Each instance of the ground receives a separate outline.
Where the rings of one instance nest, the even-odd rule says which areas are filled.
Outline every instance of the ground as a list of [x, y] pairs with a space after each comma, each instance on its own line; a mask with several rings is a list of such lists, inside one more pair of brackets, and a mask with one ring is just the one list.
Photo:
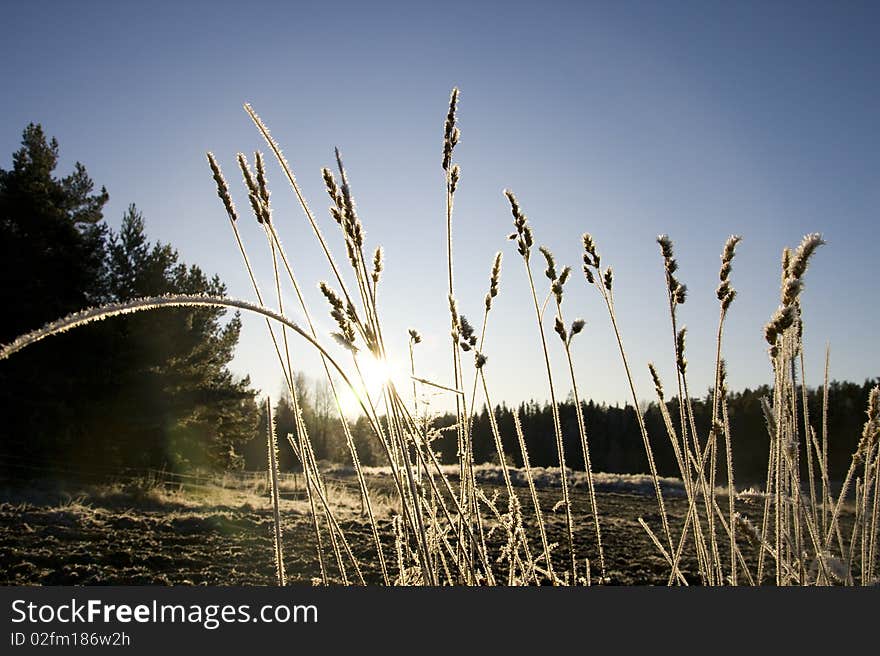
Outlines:
[[[268, 498], [250, 491], [226, 490], [219, 494], [179, 490], [174, 493], [136, 490], [126, 487], [84, 487], [75, 494], [59, 492], [57, 487], [3, 490], [0, 505], [0, 585], [271, 585], [275, 583], [271, 510]], [[597, 496], [610, 584], [667, 584], [670, 568], [637, 519], [641, 516], [659, 536], [662, 526], [653, 494], [601, 492]], [[291, 583], [309, 584], [320, 575], [313, 528], [305, 500], [281, 500], [286, 571]], [[340, 500], [339, 520], [368, 582], [381, 581], [369, 526], [361, 515], [356, 495], [340, 486], [329, 492]], [[575, 488], [571, 499], [576, 520], [575, 544], [582, 576], [586, 557], [591, 559], [593, 577], [598, 577], [595, 538], [588, 497], [581, 488]], [[561, 544], [553, 557], [558, 571], [566, 571], [564, 512], [551, 510], [559, 495], [559, 490], [539, 490], [542, 507], [549, 523], [550, 540]], [[393, 552], [392, 505], [386, 498], [378, 504], [380, 527], [389, 565], [396, 575], [396, 560]], [[684, 497], [669, 495], [666, 505], [674, 536], [679, 534], [688, 509]], [[692, 584], [699, 583], [695, 560], [689, 548], [683, 558], [682, 570]], [[759, 523], [760, 504], [739, 504], [736, 508]], [[532, 506], [526, 488], [517, 488], [525, 510]], [[496, 554], [503, 536], [498, 531], [489, 538]], [[742, 541], [748, 560], [753, 561], [755, 552]], [[331, 577], [341, 583], [337, 568], [328, 565]], [[719, 525], [719, 543], [727, 540]], [[718, 504], [726, 508], [727, 498], [721, 497]], [[533, 548], [537, 554], [541, 544], [536, 541]], [[535, 525], [527, 518], [527, 528]]]

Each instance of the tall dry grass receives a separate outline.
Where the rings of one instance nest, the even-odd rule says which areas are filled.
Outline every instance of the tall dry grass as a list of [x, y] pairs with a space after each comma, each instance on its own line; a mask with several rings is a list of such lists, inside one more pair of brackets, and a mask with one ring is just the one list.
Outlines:
[[[249, 254], [239, 233], [240, 218], [221, 167], [211, 152], [206, 156], [257, 301], [182, 295], [147, 298], [85, 310], [22, 336], [0, 350], [0, 360], [42, 339], [87, 323], [127, 313], [173, 307], [212, 306], [236, 308], [265, 317], [268, 335], [294, 405], [296, 434], [287, 435], [287, 445], [301, 462], [322, 583], [364, 584], [363, 561], [354, 555], [307, 433], [294, 381], [297, 364], [290, 340], [300, 340], [319, 353], [360, 490], [376, 563], [385, 584], [454, 585], [594, 584], [608, 582], [600, 510], [592, 473], [589, 432], [582, 413], [572, 354], [573, 341], [585, 325], [581, 319], [567, 325], [562, 308], [572, 269], [558, 269], [551, 250], [541, 247], [548, 287], [542, 289], [532, 270], [533, 229], [514, 193], [506, 191], [514, 223], [513, 239], [527, 275], [526, 301], [533, 311], [551, 400], [560, 477], [558, 508], [566, 513], [562, 547], [551, 540], [547, 511], [538, 495], [521, 422], [515, 415], [515, 441], [522, 459], [536, 535], [529, 535], [522, 505], [507, 470], [503, 465], [503, 496], [489, 496], [476, 479], [471, 425], [478, 401], [492, 407], [487, 351], [491, 308], [500, 288], [502, 254], [494, 258], [480, 327], [470, 324], [455, 297], [453, 220], [455, 194], [462, 174], [454, 154], [461, 135], [457, 122], [459, 91], [453, 89], [444, 123], [441, 166], [445, 181], [447, 309], [450, 317], [451, 371], [425, 374], [417, 369], [414, 348], [422, 339], [414, 329], [408, 333], [412, 389], [400, 390], [389, 378], [375, 399], [368, 393], [363, 369], [366, 360], [387, 361], [388, 355], [378, 299], [384, 264], [381, 246], [368, 256], [365, 233], [339, 149], [334, 168], [320, 171], [331, 203], [329, 213], [345, 244], [344, 261], [334, 256], [283, 152], [252, 107], [244, 107], [293, 191], [327, 265], [329, 278], [319, 285], [336, 330], [330, 336], [320, 335], [275, 225], [264, 155], [236, 156], [251, 211], [266, 240], [266, 254]], [[747, 493], [764, 501], [759, 525], [737, 511], [723, 343], [725, 320], [736, 296], [730, 277], [739, 236], [731, 236], [722, 249], [717, 296], [719, 304], [710, 426], [698, 426], [689, 395], [686, 333], [677, 313], [687, 297], [669, 236], [658, 237], [667, 293], [678, 416], [673, 418], [656, 367], [648, 365], [687, 501], [687, 513], [680, 531], [671, 527], [653, 453], [657, 435], [648, 435], [615, 307], [613, 269], [602, 263], [596, 242], [589, 233], [583, 235], [583, 276], [602, 298], [632, 398], [657, 503], [659, 523], [638, 520], [669, 568], [669, 584], [741, 585], [774, 582], [778, 585], [872, 584], [876, 579], [878, 530], [880, 389], [872, 390], [862, 437], [837, 496], [832, 498], [828, 460], [827, 401], [817, 431], [806, 407], [801, 294], [810, 260], [823, 242], [819, 234], [808, 234], [795, 250], [784, 250], [779, 308], [764, 327], [774, 376], [772, 397], [764, 402], [769, 447], [765, 489]], [[382, 450], [393, 487], [393, 500], [381, 499], [383, 511], [393, 507], [393, 538], [380, 529], [373, 496], [343, 406], [342, 392], [353, 395]], [[439, 460], [432, 443], [442, 435], [419, 406], [418, 387], [431, 386], [452, 397], [456, 408], [457, 481]], [[544, 329], [550, 321], [564, 353], [576, 405], [580, 453], [565, 453], [550, 354], [554, 344]], [[275, 436], [269, 431], [268, 452], [278, 583], [286, 584]], [[574, 517], [565, 463], [583, 463], [589, 500], [589, 517]], [[266, 257], [272, 264], [274, 294], [263, 294], [251, 265], [252, 257]], [[595, 553], [576, 553], [574, 533], [582, 523], [595, 535]], [[305, 320], [303, 327], [287, 317], [284, 288], [289, 285]], [[686, 548], [695, 552], [699, 579], [688, 580], [679, 567]], [[503, 435], [490, 412], [491, 429], [499, 463], [506, 463]], [[720, 469], [727, 481], [726, 504], [721, 501], [716, 482]], [[854, 508], [852, 527], [844, 527], [840, 519], [846, 503]], [[743, 555], [744, 545], [757, 545], [757, 564]], [[553, 549], [564, 551], [562, 572], [554, 568]], [[502, 532], [501, 547], [492, 547], [491, 532]], [[807, 480], [801, 480], [801, 461], [806, 461]], [[829, 394], [826, 356], [825, 397]]]

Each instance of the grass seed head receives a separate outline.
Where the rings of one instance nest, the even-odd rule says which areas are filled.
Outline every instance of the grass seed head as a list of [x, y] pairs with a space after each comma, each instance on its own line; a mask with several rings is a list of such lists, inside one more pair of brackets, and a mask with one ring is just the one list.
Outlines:
[[871, 391], [869, 395], [867, 411], [867, 419], [863, 428], [862, 437], [856, 450], [855, 457], [858, 461], [863, 461], [872, 450], [880, 435], [880, 387], [875, 386]]
[[554, 323], [554, 330], [559, 336], [563, 343], [568, 343], [568, 337], [567, 332], [561, 319], [556, 315]]
[[226, 182], [219, 165], [212, 152], [208, 152], [207, 157], [213, 176], [217, 186], [217, 192], [218, 196], [222, 201], [229, 217], [234, 223], [237, 219], [237, 214], [230, 194], [228, 185]]
[[667, 288], [673, 308], [684, 303], [686, 299], [687, 289], [686, 285], [682, 284], [674, 275], [678, 268], [678, 263], [674, 257], [673, 244], [668, 235], [664, 234], [657, 237], [657, 242], [660, 247], [662, 256], [664, 260], [664, 267], [667, 283]]
[[461, 172], [460, 166], [458, 164], [454, 164], [450, 172], [449, 190], [450, 194], [454, 194], [456, 192], [458, 184], [460, 180]]
[[685, 374], [687, 365], [687, 360], [684, 355], [685, 351], [685, 347], [686, 327], [682, 327], [679, 331], [676, 337], [676, 353], [677, 367], [682, 374]]
[[374, 284], [378, 284], [382, 272], [384, 268], [384, 252], [381, 246], [378, 246], [375, 250], [373, 258], [373, 269], [371, 274]]
[[335, 292], [326, 282], [323, 281], [318, 284], [320, 290], [327, 300], [331, 308], [331, 316], [336, 322], [340, 329], [339, 333], [332, 333], [335, 340], [350, 350], [354, 351], [355, 333], [351, 317], [351, 312], [345, 309], [345, 305], [341, 298]]
[[539, 250], [546, 260], [547, 266], [545, 270], [545, 275], [549, 280], [554, 281], [558, 278], [555, 266], [555, 259], [551, 251], [544, 246], [540, 246]]
[[737, 294], [736, 290], [730, 289], [724, 296], [721, 300], [721, 306], [724, 311], [727, 311], [732, 303], [735, 299]]
[[769, 400], [765, 395], [761, 399], [761, 405], [768, 433], [771, 438], [775, 437], [777, 429], [775, 414], [774, 410]]
[[256, 151], [255, 154], [256, 179], [261, 200], [267, 208], [270, 206], [270, 193], [268, 189], [264, 158], [260, 151]]
[[665, 234], [662, 234], [657, 237], [657, 242], [660, 246], [663, 258], [668, 261], [673, 259], [673, 244], [669, 236]]
[[271, 223], [271, 215], [270, 194], [267, 183], [264, 164], [262, 154], [258, 151], [255, 152], [257, 190], [260, 202], [261, 216], [262, 222], [267, 224]]
[[719, 274], [719, 284], [716, 291], [716, 295], [721, 304], [722, 309], [725, 311], [729, 308], [736, 296], [736, 292], [732, 287], [729, 280], [730, 274], [732, 270], [732, 261], [735, 255], [736, 246], [743, 239], [737, 235], [732, 235], [727, 240], [722, 251], [721, 258], [722, 262]]
[[489, 290], [485, 298], [485, 306], [487, 313], [491, 308], [493, 299], [498, 295], [499, 289], [500, 275], [502, 260], [502, 253], [498, 252], [495, 256], [491, 270]]
[[329, 168], [325, 167], [322, 170], [322, 175], [328, 194], [333, 202], [335, 207], [342, 212], [344, 205], [344, 201], [340, 190], [337, 184], [334, 176], [332, 172]]
[[248, 190], [248, 198], [257, 221], [262, 224], [264, 221], [264, 212], [257, 184], [250, 169], [250, 167], [244, 154], [239, 152], [237, 155], [237, 162], [242, 173], [245, 184]]
[[476, 346], [477, 340], [474, 327], [472, 325], [464, 315], [460, 315], [458, 322], [458, 332], [460, 340], [460, 347], [466, 352], [471, 350]]
[[571, 272], [571, 267], [567, 266], [566, 265], [560, 273], [558, 280], [560, 285], [564, 285], [567, 281], [570, 276]]
[[[599, 270], [601, 259], [596, 247], [594, 239], [590, 233], [584, 233], [582, 237], [584, 252], [583, 260], [585, 273], [586, 273], [588, 268]], [[592, 281], [588, 273], [588, 279], [592, 285]]]
[[531, 229], [526, 216], [522, 211], [520, 206], [513, 192], [505, 189], [504, 193], [510, 203], [516, 232], [512, 237], [517, 240], [518, 253], [528, 261], [533, 243], [533, 238]]
[[720, 395], [722, 399], [726, 398], [728, 390], [727, 385], [727, 369], [726, 360], [722, 358], [719, 363], [719, 387]]
[[791, 257], [787, 270], [788, 277], [798, 279], [802, 278], [808, 266], [810, 259], [815, 252], [817, 248], [825, 244], [820, 233], [811, 233], [804, 236], [801, 243]]
[[449, 106], [444, 126], [444, 140], [442, 164], [443, 170], [448, 170], [451, 162], [454, 148], [457, 144], [460, 138], [460, 132], [456, 125], [456, 114], [459, 97], [459, 89], [455, 86], [451, 92]]
[[654, 383], [656, 393], [661, 402], [664, 400], [664, 391], [663, 387], [662, 382], [656, 369], [653, 363], [649, 362], [648, 366]]

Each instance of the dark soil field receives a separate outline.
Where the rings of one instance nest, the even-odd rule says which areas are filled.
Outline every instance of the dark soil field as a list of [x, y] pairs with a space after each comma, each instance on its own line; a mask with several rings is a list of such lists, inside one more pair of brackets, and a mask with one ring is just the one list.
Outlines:
[[[0, 585], [271, 585], [275, 583], [269, 499], [252, 493], [224, 490], [221, 496], [184, 493], [134, 494], [126, 490], [91, 488], [73, 497], [53, 491], [4, 492], [0, 506]], [[605, 492], [597, 495], [610, 585], [666, 585], [670, 569], [637, 520], [641, 516], [658, 535], [663, 531], [653, 496]], [[285, 563], [290, 583], [309, 585], [320, 575], [314, 532], [305, 501], [282, 500]], [[368, 525], [350, 496], [340, 514], [342, 527], [369, 583], [381, 582]], [[581, 570], [587, 557], [593, 561], [593, 576], [598, 577], [595, 543], [587, 495], [577, 488], [573, 492], [573, 513], [577, 521], [576, 546]], [[540, 490], [541, 503], [549, 525], [550, 540], [560, 543], [553, 556], [559, 572], [567, 571], [563, 511], [551, 512], [559, 491]], [[390, 508], [378, 509], [388, 565], [396, 575]], [[666, 501], [674, 536], [679, 534], [687, 512], [687, 500], [673, 496]], [[690, 584], [700, 584], [691, 540], [680, 566]], [[738, 509], [760, 525], [760, 504], [738, 504]], [[493, 551], [498, 552], [503, 537], [498, 530], [490, 538]], [[755, 551], [742, 539], [740, 543], [749, 562], [754, 562]], [[535, 554], [540, 550], [534, 523], [527, 520], [527, 531], [536, 537]], [[334, 563], [328, 570], [335, 583], [343, 582]], [[524, 510], [530, 507], [527, 489], [519, 489]], [[719, 524], [719, 543], [723, 548], [727, 538]], [[768, 559], [767, 579], [773, 580], [772, 559]], [[726, 508], [727, 498], [719, 498], [719, 506]]]

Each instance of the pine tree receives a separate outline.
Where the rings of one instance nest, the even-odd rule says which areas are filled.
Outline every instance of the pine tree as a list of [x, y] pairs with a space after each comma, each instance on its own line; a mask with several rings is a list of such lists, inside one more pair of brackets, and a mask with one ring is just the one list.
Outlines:
[[[29, 124], [23, 133], [21, 149], [14, 153], [12, 170], [0, 169], [0, 301], [5, 319], [0, 324], [0, 342], [5, 342], [48, 321], [105, 299], [104, 261], [106, 229], [102, 222], [102, 209], [109, 198], [105, 189], [93, 194], [94, 186], [83, 165], [76, 162], [73, 173], [60, 179], [53, 174], [58, 162], [58, 145], [55, 139], [48, 140], [40, 125]], [[78, 411], [87, 401], [95, 376], [93, 343], [97, 330], [89, 328], [38, 344], [0, 366], [0, 402], [5, 411], [0, 436], [3, 452], [16, 459], [16, 474], [34, 471], [24, 468], [33, 457], [63, 461], [79, 444]]]
[[[129, 447], [140, 443], [140, 460], [145, 464], [185, 468], [196, 466], [239, 467], [244, 463], [236, 449], [256, 431], [257, 414], [249, 379], [236, 379], [228, 369], [240, 334], [241, 322], [238, 312], [224, 325], [220, 322], [226, 311], [220, 308], [170, 310], [124, 317], [114, 322], [114, 372], [112, 378], [123, 392], [114, 407], [119, 411], [114, 419], [128, 426]], [[227, 289], [217, 276], [209, 279], [199, 267], [181, 263], [177, 251], [168, 244], [149, 244], [143, 217], [133, 204], [124, 217], [120, 232], [109, 237], [107, 265], [108, 295], [114, 300], [122, 301], [137, 297], [173, 293], [225, 295]]]
[[[90, 325], [33, 346], [0, 365], [0, 395], [5, 413], [0, 435], [0, 467], [16, 473], [40, 473], [42, 466], [60, 463], [67, 467], [117, 468], [121, 465], [183, 468], [197, 466], [240, 466], [237, 446], [253, 434], [258, 417], [249, 380], [235, 378], [228, 369], [242, 327], [238, 314], [223, 324], [224, 309], [205, 308], [196, 310], [169, 310], [130, 316]], [[97, 303], [165, 293], [205, 293], [224, 296], [226, 289], [218, 277], [208, 278], [199, 267], [181, 264], [177, 251], [167, 244], [148, 243], [143, 216], [131, 205], [117, 234], [111, 233], [102, 221], [102, 210], [109, 197], [103, 188], [97, 194], [84, 166], [77, 162], [71, 175], [61, 178], [53, 176], [58, 162], [58, 143], [48, 139], [39, 125], [30, 124], [24, 131], [21, 149], [14, 154], [12, 170], [0, 170], [0, 297], [5, 317], [0, 326], [0, 341], [5, 342], [52, 319]]]

